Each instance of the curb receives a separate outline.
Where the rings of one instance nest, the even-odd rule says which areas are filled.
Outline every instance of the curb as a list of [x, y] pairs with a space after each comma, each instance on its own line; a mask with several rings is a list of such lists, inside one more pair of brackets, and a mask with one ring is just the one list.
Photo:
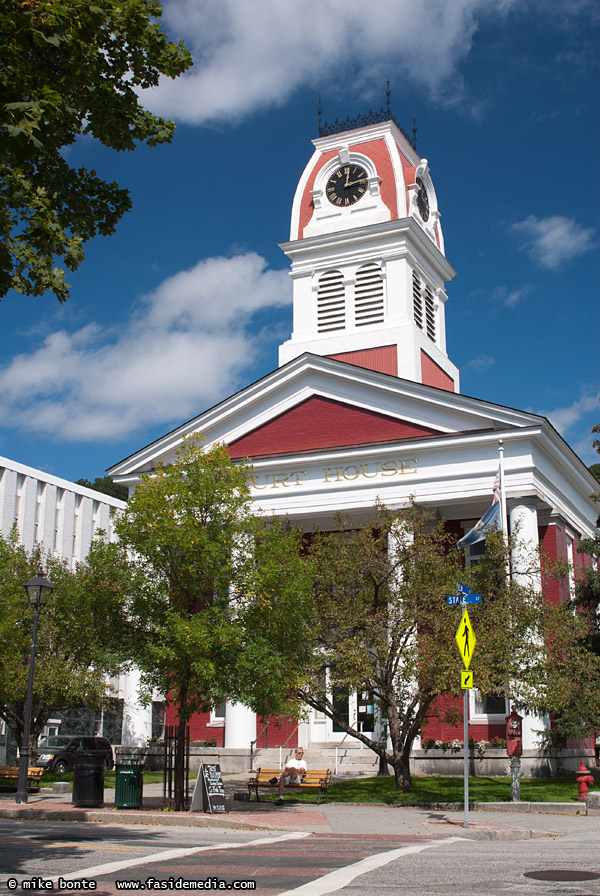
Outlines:
[[96, 822], [120, 824], [148, 824], [161, 826], [212, 827], [246, 830], [263, 830], [270, 826], [258, 823], [239, 821], [228, 816], [194, 815], [188, 813], [147, 812], [143, 810], [128, 811], [72, 809], [60, 810], [28, 808], [0, 808], [0, 818], [8, 819], [86, 822]]
[[[39, 808], [33, 806], [0, 807], [0, 818], [8, 819], [86, 822], [125, 824], [147, 824], [159, 826], [172, 826], [225, 828], [243, 830], [280, 829], [277, 824], [252, 818], [233, 818], [229, 815], [194, 814], [146, 810], [82, 809], [67, 807], [63, 809]], [[475, 802], [468, 805], [471, 810], [505, 813], [525, 813], [543, 815], [584, 816], [600, 815], [598, 810], [588, 810], [585, 803], [491, 802]], [[412, 805], [362, 804], [346, 803], [339, 805], [405, 809], [437, 809], [449, 811], [461, 811], [465, 805], [461, 803], [416, 803]], [[526, 838], [539, 835], [532, 831], [522, 832]], [[481, 837], [488, 836], [482, 832]]]

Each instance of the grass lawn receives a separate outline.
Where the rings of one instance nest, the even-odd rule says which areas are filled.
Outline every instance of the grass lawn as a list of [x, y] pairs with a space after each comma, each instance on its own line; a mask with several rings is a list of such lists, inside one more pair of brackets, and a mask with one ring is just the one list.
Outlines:
[[[383, 777], [359, 778], [329, 785], [329, 802], [374, 803], [405, 805], [425, 803], [459, 803], [463, 801], [463, 777], [425, 776], [413, 776], [413, 789], [409, 793], [397, 792], [393, 776]], [[552, 779], [521, 778], [521, 800], [536, 802], [575, 802], [577, 798], [577, 784], [575, 779], [561, 777]], [[510, 778], [482, 777], [471, 777], [469, 781], [469, 802], [510, 802], [511, 796]], [[305, 802], [317, 802], [317, 793], [287, 790], [287, 798]], [[274, 797], [261, 794], [261, 800]]]
[[[73, 772], [61, 774], [53, 773], [44, 770], [41, 782], [42, 787], [52, 786], [55, 781], [68, 781], [72, 787], [73, 776]], [[163, 773], [160, 771], [144, 771], [143, 780], [144, 784], [155, 783], [163, 783]], [[104, 784], [105, 788], [114, 788], [116, 773], [114, 769], [110, 771], [105, 771], [105, 779]]]

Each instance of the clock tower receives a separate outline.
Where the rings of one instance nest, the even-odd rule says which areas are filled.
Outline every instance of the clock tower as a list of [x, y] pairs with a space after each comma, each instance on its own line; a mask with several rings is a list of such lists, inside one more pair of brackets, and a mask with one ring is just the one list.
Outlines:
[[408, 138], [389, 115], [383, 113], [320, 128], [320, 137], [313, 141], [315, 150], [299, 181], [293, 204], [290, 241], [280, 246], [291, 261], [293, 288], [293, 334], [279, 349], [280, 366], [306, 351], [452, 391], [459, 392], [459, 372], [446, 353], [445, 317], [446, 283], [456, 274], [446, 259], [438, 204], [427, 160], [421, 159]]

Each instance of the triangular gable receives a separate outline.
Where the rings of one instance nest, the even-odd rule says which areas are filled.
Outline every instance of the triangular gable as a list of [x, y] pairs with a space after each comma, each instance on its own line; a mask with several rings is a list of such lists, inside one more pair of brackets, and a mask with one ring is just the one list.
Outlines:
[[379, 413], [320, 396], [312, 396], [268, 422], [230, 443], [229, 447], [231, 458], [253, 457], [350, 446], [407, 439], [438, 434], [436, 430], [407, 422]]

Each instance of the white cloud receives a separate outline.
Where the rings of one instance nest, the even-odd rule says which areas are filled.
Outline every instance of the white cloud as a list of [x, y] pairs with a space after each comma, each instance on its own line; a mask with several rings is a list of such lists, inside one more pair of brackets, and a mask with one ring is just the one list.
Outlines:
[[165, 29], [172, 38], [183, 39], [194, 57], [194, 68], [176, 80], [163, 79], [158, 87], [144, 93], [144, 102], [152, 111], [190, 123], [243, 117], [258, 108], [283, 103], [297, 87], [325, 84], [330, 92], [350, 78], [357, 93], [376, 84], [380, 90], [390, 69], [438, 94], [460, 94], [461, 83], [456, 67], [469, 52], [480, 14], [502, 13], [515, 6], [515, 0], [434, 0], [416, 3], [412, 0], [372, 0], [366, 6], [362, 0], [207, 0], [167, 0], [163, 4]]
[[531, 286], [525, 286], [513, 289], [512, 290], [505, 286], [498, 286], [492, 291], [492, 300], [499, 302], [507, 308], [511, 310], [514, 308], [531, 294], [532, 290]]
[[87, 441], [124, 437], [145, 426], [189, 418], [235, 390], [262, 347], [261, 336], [252, 333], [249, 325], [254, 313], [266, 308], [291, 305], [291, 284], [287, 271], [268, 271], [265, 260], [253, 253], [227, 258], [210, 258], [165, 280], [154, 292], [143, 297], [123, 331], [113, 335], [94, 323], [72, 333], [63, 330], [52, 333], [38, 350], [17, 356], [0, 373], [0, 417], [17, 426], [66, 440]]
[[478, 372], [483, 372], [490, 369], [496, 362], [496, 359], [490, 355], [482, 354], [477, 357], [472, 359], [466, 363], [465, 367]]
[[528, 252], [533, 261], [544, 268], [555, 270], [564, 264], [596, 247], [594, 229], [582, 227], [570, 218], [558, 215], [540, 219], [532, 214], [522, 221], [514, 223], [511, 229], [522, 238], [522, 248]]
[[593, 411], [598, 411], [599, 394], [596, 392], [585, 394], [579, 399], [567, 407], [559, 408], [546, 412], [540, 412], [549, 419], [552, 424], [562, 435], [575, 425], [579, 423], [584, 416]]

